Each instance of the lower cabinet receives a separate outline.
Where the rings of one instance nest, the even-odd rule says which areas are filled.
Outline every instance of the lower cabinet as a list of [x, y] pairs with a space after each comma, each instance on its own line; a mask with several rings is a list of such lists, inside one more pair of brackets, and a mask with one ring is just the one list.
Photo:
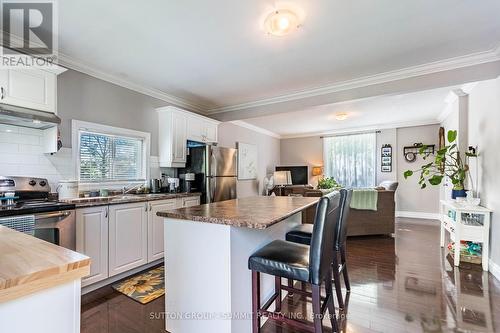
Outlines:
[[82, 287], [108, 278], [108, 206], [101, 206], [79, 209], [76, 210], [76, 250], [81, 253], [85, 254], [91, 258], [90, 275], [82, 279]]
[[164, 254], [164, 218], [157, 216], [158, 212], [177, 208], [176, 203], [176, 199], [168, 199], [170, 200], [154, 201], [149, 203], [148, 230], [148, 257], [147, 255], [148, 263], [163, 258]]
[[82, 279], [82, 286], [84, 287], [143, 265], [164, 258], [164, 219], [155, 215], [160, 211], [192, 206], [200, 204], [200, 196], [136, 203], [82, 208], [76, 209], [76, 251], [91, 257], [90, 275]]
[[200, 205], [200, 197], [198, 196], [194, 197], [188, 197], [182, 198], [182, 207], [188, 207]]
[[137, 203], [109, 206], [109, 275], [110, 277], [124, 272], [147, 263], [147, 234], [148, 202]]

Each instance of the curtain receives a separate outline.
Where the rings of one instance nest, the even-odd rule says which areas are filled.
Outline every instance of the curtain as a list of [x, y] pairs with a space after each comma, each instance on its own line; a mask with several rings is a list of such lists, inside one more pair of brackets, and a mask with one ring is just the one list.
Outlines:
[[376, 133], [365, 133], [360, 134], [330, 137], [325, 137], [323, 142], [324, 162], [324, 173], [326, 177], [333, 177], [338, 183], [347, 188], [366, 188], [375, 186], [376, 168]]

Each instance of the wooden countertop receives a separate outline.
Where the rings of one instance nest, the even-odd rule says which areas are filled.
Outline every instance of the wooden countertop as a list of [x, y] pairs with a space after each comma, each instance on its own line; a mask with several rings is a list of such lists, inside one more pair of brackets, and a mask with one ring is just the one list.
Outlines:
[[158, 212], [157, 215], [163, 217], [226, 225], [259, 229], [264, 229], [285, 219], [317, 203], [320, 198], [316, 197], [280, 197], [260, 196], [237, 199], [166, 211]]
[[89, 257], [31, 236], [0, 225], [0, 303], [21, 297], [84, 277], [90, 273], [90, 261]]

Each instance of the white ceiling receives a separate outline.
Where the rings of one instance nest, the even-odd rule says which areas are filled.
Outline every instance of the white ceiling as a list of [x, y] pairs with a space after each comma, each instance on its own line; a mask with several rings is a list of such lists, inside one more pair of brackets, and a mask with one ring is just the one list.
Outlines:
[[416, 1], [372, 0], [345, 1], [341, 0], [295, 0], [287, 3], [300, 8], [304, 16], [303, 27], [295, 33], [285, 37], [267, 36], [261, 29], [262, 18], [280, 1], [258, 0], [167, 1], [161, 0], [137, 1], [109, 0], [74, 1], [59, 1], [59, 50], [72, 63], [100, 72], [186, 99], [207, 109], [253, 101], [329, 84], [494, 49], [500, 40], [500, 0], [420, 0]]
[[[407, 94], [390, 96], [384, 96], [320, 106], [296, 112], [284, 113], [244, 120], [244, 122], [274, 133], [281, 137], [295, 137], [344, 132], [359, 130], [389, 128], [437, 123], [440, 115], [445, 109], [447, 105], [446, 100], [452, 90], [459, 87], [449, 87]], [[340, 121], [335, 119], [335, 113], [344, 112], [350, 114], [346, 120]]]

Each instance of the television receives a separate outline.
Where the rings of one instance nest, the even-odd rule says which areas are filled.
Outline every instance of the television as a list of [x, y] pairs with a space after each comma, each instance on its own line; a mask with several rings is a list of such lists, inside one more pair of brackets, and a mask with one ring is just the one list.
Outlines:
[[292, 185], [307, 185], [308, 183], [308, 166], [276, 166], [275, 170], [278, 171], [290, 171], [292, 180]]

